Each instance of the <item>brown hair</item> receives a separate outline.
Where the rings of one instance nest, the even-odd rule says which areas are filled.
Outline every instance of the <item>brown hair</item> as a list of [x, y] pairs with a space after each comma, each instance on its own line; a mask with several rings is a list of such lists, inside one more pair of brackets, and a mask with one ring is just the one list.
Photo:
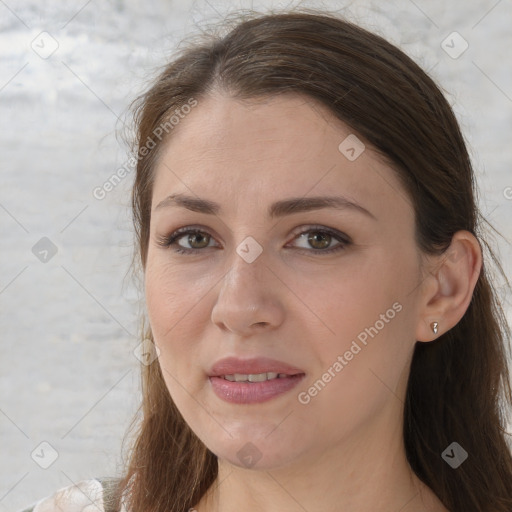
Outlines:
[[[394, 168], [414, 206], [417, 246], [426, 254], [442, 255], [457, 230], [468, 230], [484, 244], [508, 285], [500, 264], [480, 231], [484, 219], [477, 207], [475, 180], [468, 152], [453, 112], [435, 82], [405, 54], [382, 38], [328, 13], [304, 10], [240, 18], [226, 35], [210, 35], [182, 49], [179, 55], [164, 69], [149, 90], [138, 99], [135, 110], [138, 150], [138, 161], [132, 197], [137, 253], [143, 271], [146, 263], [154, 166], [160, 148], [172, 131], [149, 152], [141, 150], [166, 118], [194, 97], [200, 104], [201, 98], [218, 88], [238, 99], [269, 97], [288, 92], [302, 94], [321, 103], [376, 149]], [[497, 293], [487, 274], [486, 258], [466, 313], [457, 325], [433, 342], [416, 344], [406, 394], [403, 433], [408, 461], [419, 478], [428, 485], [451, 512], [481, 511], [508, 512], [512, 509], [512, 459], [504, 427], [512, 400], [507, 361], [506, 335], [510, 333]], [[133, 418], [138, 427], [120, 488], [129, 490], [129, 510], [140, 512], [184, 512], [198, 503], [217, 477], [217, 459], [189, 428], [169, 395], [157, 360], [152, 365], [142, 367], [142, 418]], [[455, 440], [469, 453], [469, 457], [458, 469], [452, 469], [440, 455]], [[152, 340], [151, 330], [142, 326], [142, 337]]]

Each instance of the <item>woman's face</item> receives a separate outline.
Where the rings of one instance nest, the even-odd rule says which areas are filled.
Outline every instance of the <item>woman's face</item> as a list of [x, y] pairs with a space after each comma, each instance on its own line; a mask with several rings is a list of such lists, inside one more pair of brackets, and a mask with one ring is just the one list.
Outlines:
[[[243, 103], [219, 94], [202, 99], [175, 127], [155, 170], [148, 255], [145, 277], [147, 307], [154, 340], [160, 351], [159, 361], [168, 390], [188, 425], [214, 454], [238, 466], [274, 468], [297, 462], [311, 464], [322, 454], [362, 442], [376, 444], [400, 434], [402, 402], [418, 326], [418, 295], [421, 290], [420, 255], [415, 244], [413, 208], [394, 173], [368, 145], [364, 148], [348, 127], [332, 117], [324, 108], [303, 97], [290, 95], [264, 101]], [[213, 368], [219, 360], [230, 357], [239, 359], [268, 358], [279, 362], [275, 366], [263, 360], [257, 366]], [[288, 374], [265, 382], [232, 382], [220, 375], [269, 373]], [[181, 231], [170, 245], [165, 245], [178, 229], [191, 229], [191, 233]]]

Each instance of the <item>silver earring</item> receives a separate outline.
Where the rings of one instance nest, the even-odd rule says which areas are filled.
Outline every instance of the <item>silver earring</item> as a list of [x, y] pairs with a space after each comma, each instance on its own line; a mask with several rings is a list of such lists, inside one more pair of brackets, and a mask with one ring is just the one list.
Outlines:
[[434, 334], [437, 334], [438, 330], [438, 323], [436, 322], [432, 322], [430, 325], [432, 330]]

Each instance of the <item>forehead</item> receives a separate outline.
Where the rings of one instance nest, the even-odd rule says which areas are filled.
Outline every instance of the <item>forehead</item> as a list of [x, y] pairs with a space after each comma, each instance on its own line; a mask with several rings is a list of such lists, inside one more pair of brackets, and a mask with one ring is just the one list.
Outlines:
[[[182, 119], [167, 142], [156, 167], [153, 203], [172, 193], [190, 193], [239, 206], [247, 202], [267, 203], [290, 196], [320, 195], [338, 193], [373, 205], [374, 210], [402, 215], [411, 213], [410, 205], [395, 173], [369, 145], [362, 146], [362, 141], [350, 128], [332, 115], [327, 108], [306, 97], [288, 94], [270, 98], [246, 101], [240, 101], [221, 94], [217, 94], [200, 99], [197, 106]], [[346, 153], [347, 148], [355, 151]]]
[[[309, 159], [317, 159], [319, 146], [328, 146], [336, 143], [344, 133], [349, 134], [350, 130], [328, 112], [326, 108], [309, 98], [298, 95], [287, 94], [275, 97], [244, 100], [234, 99], [223, 94], [214, 94], [199, 100], [198, 106], [183, 119], [168, 143], [168, 148], [172, 150], [175, 158], [199, 159], [205, 157], [218, 159], [224, 157], [231, 159], [247, 156], [251, 153], [260, 161], [281, 159], [291, 161], [300, 161], [305, 157]], [[175, 152], [178, 147], [184, 151]]]

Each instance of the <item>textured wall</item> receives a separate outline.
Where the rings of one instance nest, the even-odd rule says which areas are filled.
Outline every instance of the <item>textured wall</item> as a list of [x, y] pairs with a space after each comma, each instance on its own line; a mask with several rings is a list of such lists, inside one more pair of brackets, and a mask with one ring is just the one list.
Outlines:
[[[0, 400], [0, 512], [15, 510], [80, 479], [116, 473], [121, 439], [139, 400], [139, 377], [136, 357], [139, 293], [129, 274], [132, 236], [128, 206], [132, 169], [117, 187], [100, 199], [92, 193], [128, 160], [127, 150], [117, 137], [127, 107], [183, 35], [225, 14], [228, 3], [181, 0], [48, 2], [6, 0], [0, 2], [0, 229], [0, 313], [1, 317]], [[471, 148], [482, 194], [481, 209], [508, 240], [512, 240], [512, 146], [510, 142], [512, 114], [512, 67], [510, 63], [512, 4], [505, 1], [403, 1], [385, 2], [302, 2], [304, 6], [324, 6], [336, 9], [402, 47], [441, 83], [456, 112]], [[510, 246], [498, 237], [497, 242], [508, 275], [512, 275], [512, 252]], [[285, 6], [287, 2], [261, 2], [254, 7]], [[230, 2], [231, 6], [252, 7], [250, 2]]]

